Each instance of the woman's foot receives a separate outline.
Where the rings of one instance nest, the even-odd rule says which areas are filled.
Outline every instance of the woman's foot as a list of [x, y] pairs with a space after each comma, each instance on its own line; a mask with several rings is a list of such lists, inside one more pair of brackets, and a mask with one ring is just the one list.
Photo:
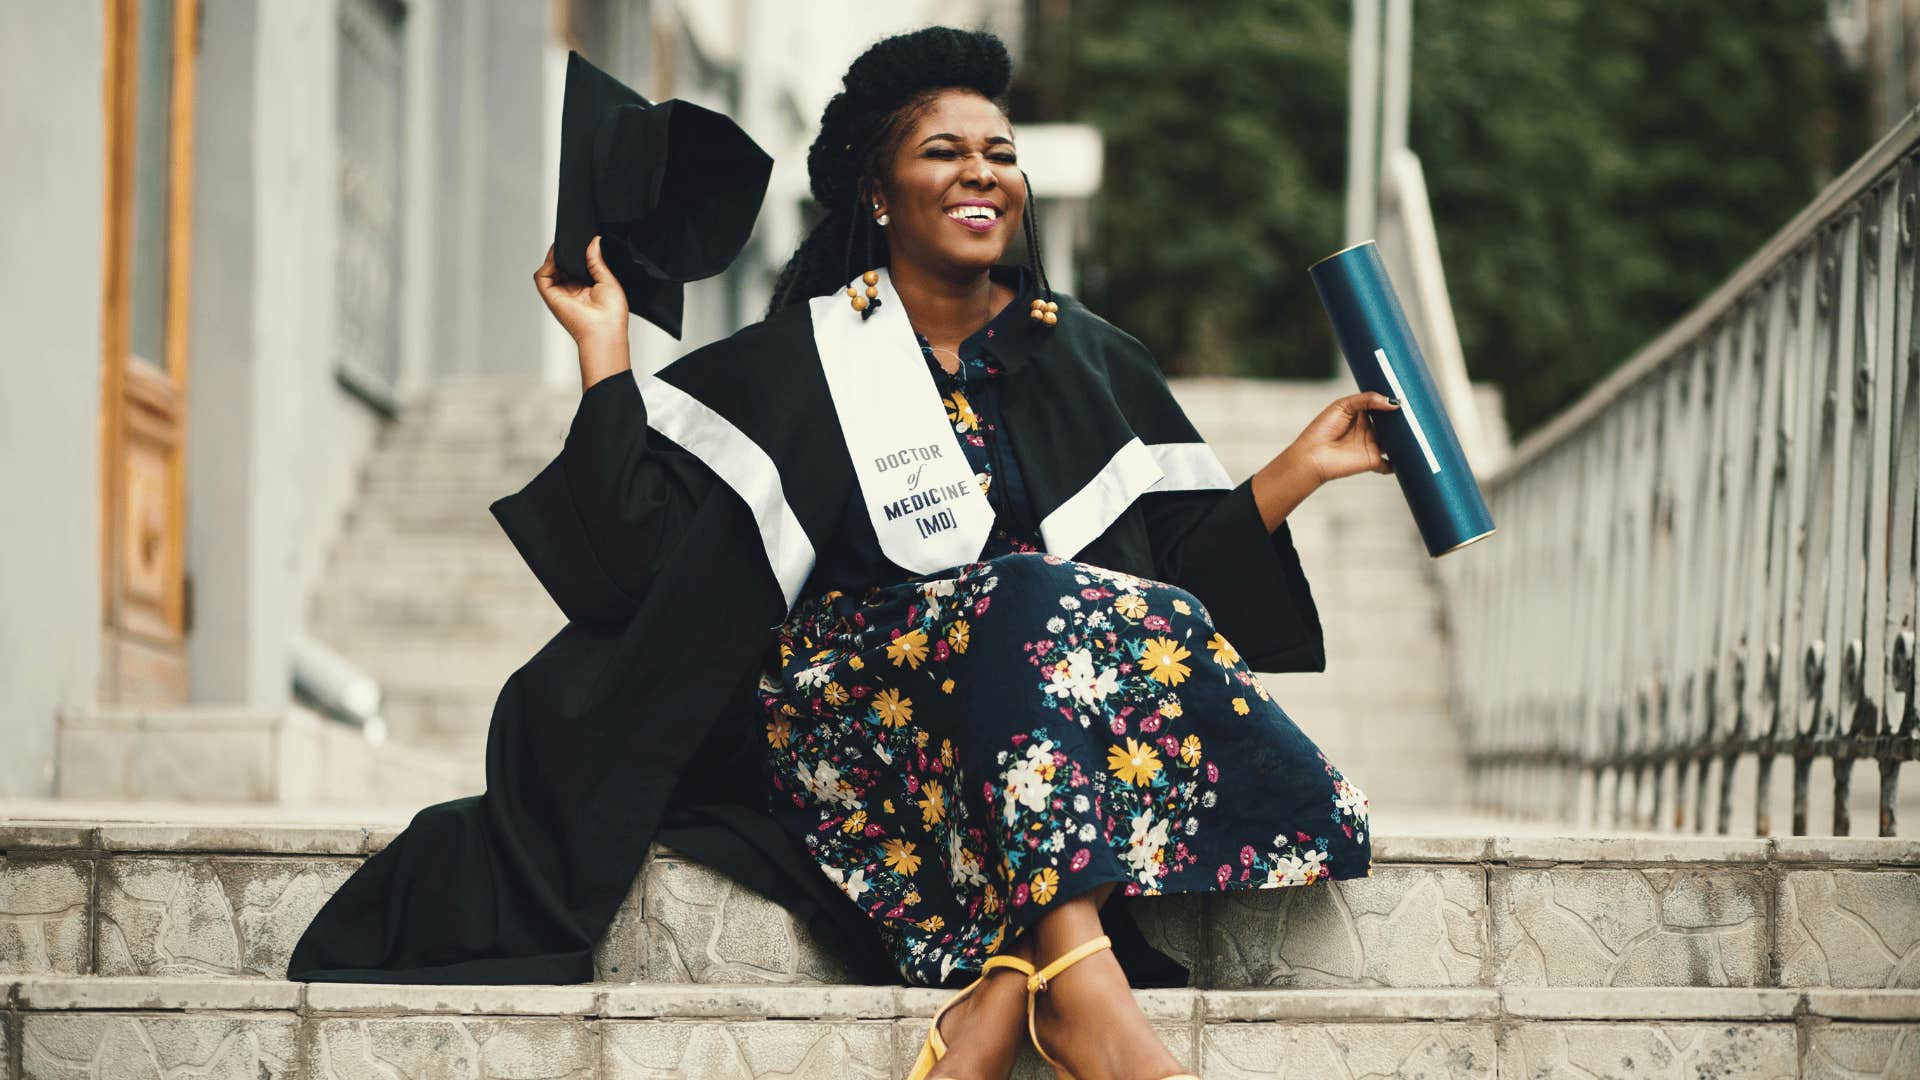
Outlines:
[[[978, 987], [946, 1012], [939, 1022], [939, 1032], [948, 1049], [930, 1071], [931, 1080], [1002, 1080], [1010, 1074], [1019, 1049], [1026, 1040], [1025, 1013], [1025, 977], [1016, 970], [996, 967]], [[1031, 941], [1004, 950], [1013, 955], [1032, 961]]]
[[[1153, 1030], [1134, 997], [1118, 959], [1110, 948], [1099, 948], [1053, 976], [1034, 998], [1034, 1035], [1050, 1057], [1077, 1080], [1156, 1080], [1186, 1071]], [[1108, 883], [1069, 900], [1035, 925], [1038, 955], [1031, 958], [1036, 968], [1043, 967], [1080, 945], [1102, 935], [1099, 910], [1115, 887]]]
[[1109, 948], [1085, 957], [1054, 978], [1035, 998], [1034, 1031], [1045, 1051], [1077, 1080], [1154, 1080], [1187, 1071], [1158, 1037], [1135, 999], [1119, 963]]

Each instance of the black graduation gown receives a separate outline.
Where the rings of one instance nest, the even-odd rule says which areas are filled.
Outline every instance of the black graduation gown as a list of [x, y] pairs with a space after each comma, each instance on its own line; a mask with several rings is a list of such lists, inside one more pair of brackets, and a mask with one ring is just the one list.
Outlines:
[[[845, 446], [816, 436], [835, 414], [804, 304], [680, 357], [653, 377], [610, 376], [584, 392], [561, 453], [521, 490], [492, 504], [491, 511], [570, 622], [504, 684], [493, 711], [486, 753], [486, 794], [429, 806], [350, 877], [318, 913], [291, 954], [292, 980], [425, 983], [567, 983], [593, 980], [593, 952], [656, 839], [788, 908], [862, 983], [900, 983], [870, 922], [766, 811], [768, 783], [756, 686], [775, 634], [796, 596], [865, 586], [812, 557], [839, 528], [872, 528], [848, 507], [859, 487]], [[1057, 326], [1028, 325], [1020, 341], [1001, 344], [1003, 428], [1037, 515], [1079, 548], [1055, 552], [1192, 591], [1254, 671], [1324, 671], [1322, 626], [1287, 525], [1267, 533], [1247, 482], [1181, 488], [1180, 464], [1200, 441], [1150, 353], [1134, 339], [1062, 294]], [[1101, 913], [1133, 986], [1185, 985], [1186, 968], [1147, 945], [1119, 902]], [[1142, 490], [1137, 439], [1167, 466], [1167, 480]]]

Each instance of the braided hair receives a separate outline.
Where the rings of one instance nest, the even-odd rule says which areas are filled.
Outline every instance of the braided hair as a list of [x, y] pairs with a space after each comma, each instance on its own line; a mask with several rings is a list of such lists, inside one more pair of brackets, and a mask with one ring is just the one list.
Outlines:
[[[1012, 62], [1005, 44], [991, 32], [930, 27], [881, 39], [853, 61], [843, 79], [843, 90], [832, 97], [823, 112], [819, 131], [808, 152], [810, 192], [825, 212], [796, 250], [777, 279], [767, 315], [843, 287], [859, 270], [887, 265], [887, 247], [873, 218], [861, 210], [899, 143], [940, 92], [949, 89], [969, 89], [999, 104], [1011, 80]], [[1031, 183], [1023, 216], [1032, 278], [1051, 300], [1052, 292], [1041, 265]], [[858, 249], [862, 262], [853, 261]]]

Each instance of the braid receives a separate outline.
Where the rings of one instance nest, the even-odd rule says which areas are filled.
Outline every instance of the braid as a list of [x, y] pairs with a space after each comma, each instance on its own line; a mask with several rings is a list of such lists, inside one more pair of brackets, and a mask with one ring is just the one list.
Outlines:
[[1023, 224], [1028, 251], [1028, 268], [1036, 287], [1048, 302], [1054, 301], [1054, 294], [1045, 272], [1040, 243], [1040, 232], [1037, 222], [1037, 201], [1031, 182], [1022, 169], [1022, 178], [1026, 185], [1026, 197]]

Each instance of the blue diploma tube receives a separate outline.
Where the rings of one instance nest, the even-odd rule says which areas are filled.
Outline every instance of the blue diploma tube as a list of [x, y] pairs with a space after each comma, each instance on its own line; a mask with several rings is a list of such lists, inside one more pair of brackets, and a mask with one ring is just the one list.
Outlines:
[[1399, 399], [1399, 410], [1368, 411], [1377, 438], [1389, 458], [1430, 556], [1438, 557], [1492, 534], [1496, 528], [1375, 245], [1370, 239], [1320, 260], [1309, 270], [1356, 383], [1362, 391], [1376, 391]]

